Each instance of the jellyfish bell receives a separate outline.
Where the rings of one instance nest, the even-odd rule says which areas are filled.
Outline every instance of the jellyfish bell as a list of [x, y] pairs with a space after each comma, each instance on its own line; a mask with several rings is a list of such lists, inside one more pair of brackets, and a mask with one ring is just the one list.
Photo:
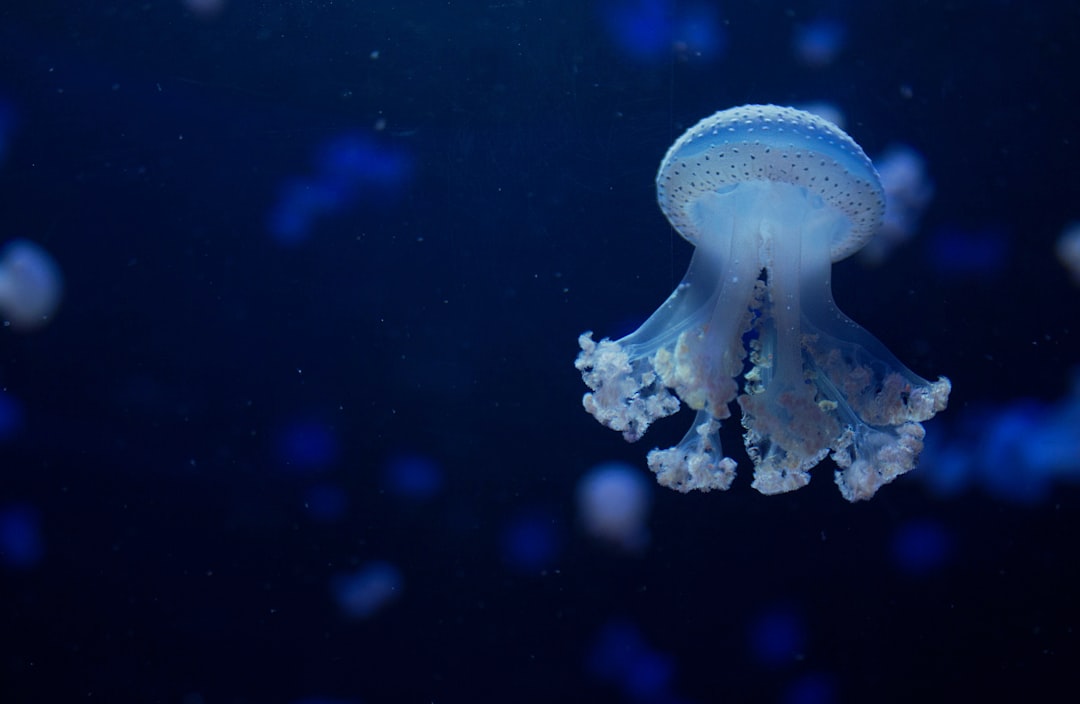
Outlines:
[[904, 367], [882, 344], [836, 308], [831, 292], [831, 264], [860, 250], [881, 224], [885, 198], [877, 173], [860, 147], [835, 125], [810, 113], [786, 107], [750, 105], [722, 111], [698, 123], [675, 142], [662, 162], [657, 178], [659, 205], [672, 226], [696, 248], [686, 276], [668, 299], [637, 331], [619, 340], [594, 341], [588, 332], [578, 338], [582, 351], [575, 362], [590, 390], [582, 400], [587, 411], [630, 441], [639, 439], [653, 421], [676, 412], [683, 402], [698, 413], [691, 429], [677, 447], [649, 452], [648, 462], [661, 484], [683, 491], [729, 488], [737, 463], [722, 453], [718, 431], [736, 400], [741, 410], [746, 449], [755, 466], [754, 487], [766, 495], [798, 489], [809, 481], [809, 470], [830, 454], [837, 465], [836, 481], [848, 501], [870, 498], [879, 487], [915, 467], [922, 444], [922, 422], [945, 407], [951, 386], [946, 378], [930, 383]]
[[40, 327], [49, 322], [59, 304], [62, 294], [62, 278], [59, 267], [51, 255], [38, 245], [26, 240], [17, 239], [10, 242], [0, 250], [0, 313], [15, 329], [28, 330]]

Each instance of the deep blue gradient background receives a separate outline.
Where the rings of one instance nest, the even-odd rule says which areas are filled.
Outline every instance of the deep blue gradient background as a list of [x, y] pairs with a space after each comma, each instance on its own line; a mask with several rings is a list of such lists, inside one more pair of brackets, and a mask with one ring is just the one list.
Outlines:
[[[737, 103], [830, 100], [847, 114], [847, 130], [871, 155], [900, 140], [924, 153], [937, 188], [919, 235], [877, 270], [849, 260], [834, 269], [836, 301], [919, 374], [952, 378], [951, 407], [927, 429], [945, 435], [968, 408], [1063, 396], [1080, 357], [1080, 293], [1053, 255], [1053, 240], [1080, 212], [1080, 156], [1075, 133], [1080, 12], [1075, 2], [710, 2], [723, 35], [710, 57], [674, 50], [631, 56], [605, 28], [605, 3], [562, 0], [469, 3], [231, 2], [216, 19], [196, 19], [180, 2], [8, 2], [0, 12], [0, 95], [17, 114], [0, 168], [0, 237], [37, 240], [60, 261], [68, 292], [56, 321], [33, 335], [0, 330], [0, 385], [22, 403], [21, 430], [0, 446], [0, 503], [35, 507], [45, 552], [33, 568], [0, 570], [0, 701], [293, 702], [320, 696], [347, 702], [742, 701], [896, 701], [1018, 697], [1038, 701], [1073, 685], [1077, 659], [1080, 493], [1066, 482], [1039, 504], [1014, 505], [974, 489], [945, 501], [909, 475], [862, 505], [840, 499], [825, 463], [805, 490], [772, 498], [751, 491], [747, 465], [728, 494], [655, 493], [650, 549], [633, 558], [603, 550], [582, 536], [573, 512], [573, 485], [593, 464], [617, 458], [644, 469], [647, 449], [676, 443], [688, 421], [681, 415], [632, 447], [581, 411], [575, 339], [583, 329], [614, 337], [653, 311], [682, 277], [691, 249], [669, 229], [654, 201], [654, 171], [670, 143], [697, 119]], [[268, 220], [287, 183], [320, 178], [320, 150], [345, 134], [408, 161], [408, 178], [388, 190], [358, 176], [298, 243], [275, 239]], [[589, 667], [593, 645], [611, 623], [632, 623], [650, 647], [671, 659], [670, 687], [636, 699]], [[390, 560], [404, 577], [401, 598], [368, 621], [344, 618], [330, 591], [333, 578], [371, 560]], [[1005, 268], [982, 275], [956, 274], [932, 260], [934, 232], [947, 228], [1006, 233]], [[831, 67], [808, 68], [793, 58], [789, 41], [799, 24], [824, 14], [844, 22], [847, 42]], [[404, 452], [431, 458], [444, 472], [436, 497], [411, 503], [387, 492], [380, 469]], [[542, 516], [555, 550], [544, 566], [526, 570], [504, 557], [505, 529], [521, 516]], [[310, 466], [281, 450], [284, 430], [304, 421], [327, 431]], [[303, 498], [314, 482], [333, 482], [348, 499], [341, 518], [315, 521]], [[911, 545], [925, 525], [942, 555], [926, 569], [905, 570]], [[754, 626], [774, 613], [789, 645], [763, 659]], [[735, 423], [723, 432], [727, 450], [742, 458]]]

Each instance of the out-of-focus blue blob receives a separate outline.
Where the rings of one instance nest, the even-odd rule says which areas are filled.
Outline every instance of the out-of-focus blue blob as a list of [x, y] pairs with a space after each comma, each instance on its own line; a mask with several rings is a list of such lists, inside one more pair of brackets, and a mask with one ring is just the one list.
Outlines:
[[205, 20], [214, 19], [222, 12], [226, 4], [226, 0], [183, 0], [184, 6], [195, 16]]
[[627, 552], [639, 552], [647, 546], [649, 537], [646, 523], [651, 505], [653, 485], [635, 468], [621, 461], [598, 464], [580, 479], [576, 492], [579, 520], [589, 535]]
[[325, 423], [310, 419], [302, 419], [290, 422], [281, 430], [277, 442], [277, 452], [279, 460], [289, 468], [301, 472], [316, 472], [326, 470], [336, 462], [340, 451], [338, 438], [334, 430]]
[[370, 203], [386, 202], [388, 196], [400, 191], [410, 180], [413, 162], [407, 153], [378, 143], [365, 135], [349, 133], [331, 139], [317, 148], [314, 174], [300, 178], [290, 178], [284, 182], [277, 201], [269, 212], [267, 226], [272, 236], [282, 245], [300, 244], [308, 238], [317, 219], [339, 213], [367, 195]]
[[22, 430], [24, 422], [24, 412], [22, 403], [13, 395], [5, 391], [0, 391], [0, 443], [5, 442], [16, 436]]
[[26, 240], [16, 239], [8, 243], [0, 252], [0, 312], [10, 323], [13, 328], [19, 330], [32, 330], [43, 326], [50, 322], [61, 300], [63, 288], [62, 277], [59, 266], [50, 254], [38, 245]]
[[22, 503], [0, 507], [0, 564], [7, 568], [20, 570], [32, 568], [40, 562], [44, 554], [44, 542], [42, 537], [39, 512], [33, 507]]
[[[1033, 444], [1047, 437], [1046, 429], [1052, 422], [1046, 405], [1030, 400], [1024, 400], [1002, 408], [989, 422], [986, 434], [977, 450], [976, 462], [982, 475], [981, 482], [992, 495], [1019, 503], [1035, 503], [1045, 499], [1050, 490], [1052, 477], [1047, 464], [1036, 460], [1031, 455]], [[1070, 434], [1075, 438], [1076, 428], [1072, 427]]]
[[392, 189], [401, 185], [409, 175], [410, 163], [403, 153], [382, 147], [365, 136], [354, 134], [346, 134], [329, 141], [319, 151], [317, 166], [324, 181], [346, 185], [365, 185]]
[[1071, 394], [1054, 404], [1024, 398], [1001, 407], [968, 408], [946, 436], [947, 440], [928, 443], [919, 474], [936, 494], [948, 496], [974, 484], [997, 498], [1012, 503], [1031, 504], [1047, 499], [1055, 481], [1078, 481], [1080, 475], [1080, 373], [1075, 373]]
[[783, 605], [772, 608], [759, 615], [750, 625], [750, 652], [761, 664], [769, 666], [783, 665], [793, 662], [803, 651], [805, 640], [805, 630], [802, 618], [790, 606]]
[[600, 10], [603, 22], [616, 46], [624, 55], [639, 60], [649, 62], [665, 58], [671, 50], [673, 22], [672, 18], [673, 8], [673, 0], [613, 0], [601, 4]]
[[846, 25], [836, 19], [820, 18], [796, 27], [793, 39], [793, 48], [796, 58], [805, 65], [816, 68], [828, 66], [834, 62], [839, 53], [843, 50], [847, 35]]
[[1064, 265], [1071, 275], [1075, 284], [1080, 286], [1080, 222], [1070, 224], [1064, 228], [1055, 245], [1055, 252], [1060, 262]]
[[993, 277], [1002, 271], [1009, 255], [1009, 241], [1007, 235], [999, 228], [991, 227], [978, 231], [973, 231], [952, 227], [935, 230], [930, 243], [930, 262], [941, 275], [952, 277]]
[[943, 443], [940, 433], [926, 444], [917, 475], [927, 484], [932, 492], [942, 498], [953, 496], [965, 490], [975, 480], [973, 468], [974, 464], [970, 451], [953, 440]]
[[305, 491], [304, 498], [305, 507], [310, 511], [312, 517], [317, 521], [324, 523], [331, 523], [339, 521], [345, 516], [348, 506], [348, 498], [344, 490], [337, 484], [321, 483], [310, 487]]
[[914, 576], [925, 576], [942, 568], [948, 561], [952, 553], [953, 538], [947, 529], [938, 521], [931, 519], [912, 519], [899, 526], [892, 535], [891, 550], [894, 563], [901, 571]]
[[677, 5], [673, 28], [672, 43], [679, 57], [686, 59], [712, 60], [721, 57], [727, 48], [727, 37], [723, 30], [716, 6], [702, 3], [690, 4], [682, 3]]
[[874, 265], [882, 263], [895, 248], [911, 239], [918, 231], [922, 216], [932, 200], [935, 188], [928, 172], [925, 158], [915, 149], [903, 144], [895, 144], [886, 148], [874, 161], [884, 189], [886, 206], [881, 227], [866, 246], [859, 253], [864, 262]]
[[927, 446], [919, 474], [935, 493], [941, 496], [950, 496], [975, 484], [996, 498], [1012, 503], [1030, 504], [1043, 500], [1049, 491], [1052, 477], [1042, 468], [1030, 465], [1026, 458], [1026, 444], [1036, 441], [1041, 433], [1040, 428], [1050, 414], [1045, 404], [1032, 400], [1023, 400], [1002, 408], [965, 409], [965, 416], [944, 443], [935, 442]]
[[635, 60], [648, 63], [668, 60], [674, 52], [685, 58], [711, 59], [722, 53], [726, 46], [726, 38], [719, 23], [715, 7], [701, 2], [683, 6], [671, 0], [609, 0], [599, 5], [601, 21], [614, 44], [623, 55]]
[[503, 561], [508, 567], [523, 573], [539, 573], [551, 568], [559, 557], [562, 540], [555, 516], [547, 510], [530, 509], [512, 518], [502, 531], [501, 540], [501, 552]]
[[652, 648], [635, 625], [625, 620], [615, 620], [602, 627], [589, 648], [586, 658], [586, 669], [594, 678], [618, 688], [630, 699], [640, 702], [668, 702], [676, 700], [672, 690], [675, 669], [673, 658]]
[[403, 578], [401, 572], [393, 564], [383, 561], [371, 561], [354, 572], [336, 577], [331, 581], [331, 589], [335, 599], [344, 613], [351, 618], [366, 619], [376, 614], [399, 596], [403, 587]]
[[833, 677], [825, 673], [813, 672], [799, 677], [789, 684], [781, 699], [784, 704], [831, 704], [838, 701], [836, 682]]
[[284, 184], [277, 204], [271, 209], [268, 225], [272, 234], [279, 243], [287, 245], [299, 244], [308, 239], [315, 220], [320, 216], [332, 213], [341, 207], [344, 200], [341, 190], [331, 185], [309, 180], [294, 180]]
[[419, 502], [427, 501], [435, 497], [442, 490], [444, 473], [441, 467], [433, 460], [425, 456], [408, 454], [391, 457], [384, 465], [382, 471], [382, 483], [385, 490], [394, 496]]

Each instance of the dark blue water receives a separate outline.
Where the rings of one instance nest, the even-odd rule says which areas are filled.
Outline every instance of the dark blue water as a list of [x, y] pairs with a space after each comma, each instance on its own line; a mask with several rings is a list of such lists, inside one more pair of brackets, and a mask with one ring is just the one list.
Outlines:
[[[1080, 362], [1080, 290], [1054, 252], [1055, 241], [1080, 214], [1080, 153], [1075, 132], [1080, 11], [1075, 2], [699, 2], [636, 0], [477, 2], [240, 2], [69, 2], [9, 2], [0, 13], [0, 243], [23, 237], [47, 250], [63, 274], [63, 301], [45, 326], [0, 332], [0, 700], [176, 703], [896, 701], [1047, 696], [1071, 685], [1078, 654], [1079, 410], [1070, 379]], [[698, 119], [735, 104], [820, 102], [842, 111], [846, 130], [873, 158], [900, 142], [923, 156], [933, 193], [906, 239], [875, 267], [856, 257], [833, 267], [836, 302], [921, 376], [952, 379], [950, 407], [929, 424], [924, 465], [861, 504], [844, 502], [824, 461], [805, 490], [768, 498], [754, 491], [734, 418], [720, 434], [742, 469], [730, 492], [684, 495], [652, 485], [644, 454], [678, 442], [691, 416], [662, 422], [631, 446], [582, 411], [576, 340], [584, 329], [615, 338], [635, 328], [680, 281], [692, 250], [666, 223], [655, 201], [655, 171], [669, 145]], [[616, 459], [644, 474], [652, 487], [646, 544], [623, 550], [586, 535], [574, 489], [591, 467]]]

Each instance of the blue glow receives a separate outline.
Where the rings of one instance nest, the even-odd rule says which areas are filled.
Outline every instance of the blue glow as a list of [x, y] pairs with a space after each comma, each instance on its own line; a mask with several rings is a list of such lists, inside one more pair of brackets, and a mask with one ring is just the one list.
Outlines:
[[619, 688], [625, 696], [640, 702], [660, 702], [677, 701], [671, 691], [675, 670], [674, 658], [652, 648], [647, 642], [635, 624], [622, 620], [615, 620], [607, 624], [600, 630], [589, 649], [586, 660], [586, 668], [594, 678]]
[[365, 194], [384, 196], [397, 192], [408, 182], [412, 170], [411, 159], [402, 151], [382, 146], [366, 136], [357, 134], [344, 134], [328, 141], [318, 148], [315, 156], [316, 168], [314, 175], [287, 179], [281, 188], [278, 200], [269, 213], [267, 226], [270, 232], [279, 243], [287, 245], [299, 244], [308, 239], [318, 219], [337, 214], [349, 208]]
[[773, 666], [792, 662], [801, 654], [805, 640], [805, 633], [801, 617], [789, 606], [775, 607], [759, 616], [750, 626], [750, 640], [751, 652], [756, 659], [763, 664]]
[[391, 495], [416, 501], [425, 501], [435, 497], [443, 487], [443, 470], [433, 459], [419, 455], [400, 455], [390, 459], [383, 467], [383, 487]]
[[39, 512], [33, 506], [18, 504], [0, 508], [0, 563], [5, 567], [15, 569], [27, 569], [39, 564], [44, 554], [44, 543], [41, 531]]
[[1080, 374], [1077, 375], [1070, 395], [1054, 404], [1025, 398], [1002, 406], [966, 407], [959, 421], [948, 428], [945, 441], [935, 441], [927, 445], [919, 475], [939, 495], [951, 495], [975, 485], [997, 498], [1011, 503], [1032, 504], [1047, 499], [1056, 481], [1077, 481], [1080, 477], [1080, 435], [1076, 430], [1080, 425]]
[[1004, 232], [996, 228], [989, 228], [979, 231], [973, 231], [956, 228], [943, 228], [934, 232], [930, 245], [930, 261], [941, 274], [950, 276], [989, 277], [997, 274], [1002, 271], [1006, 264], [1010, 253], [1009, 240]]
[[613, 40], [623, 53], [633, 58], [648, 61], [655, 60], [667, 56], [671, 48], [672, 20], [672, 2], [668, 0], [626, 0], [625, 2], [611, 3], [604, 15], [604, 20]]
[[503, 530], [502, 539], [502, 557], [505, 564], [518, 571], [526, 573], [538, 573], [550, 568], [555, 564], [561, 550], [561, 537], [554, 516], [546, 511], [532, 510], [521, 514], [511, 520]]
[[308, 472], [325, 470], [338, 460], [339, 452], [339, 442], [335, 432], [324, 423], [312, 420], [299, 420], [291, 423], [283, 429], [278, 439], [277, 448], [280, 461], [291, 468], [299, 471]]
[[892, 538], [891, 550], [894, 563], [901, 571], [914, 576], [923, 576], [938, 570], [948, 562], [952, 552], [952, 538], [948, 531], [937, 521], [930, 519], [912, 519], [898, 527]]
[[24, 422], [24, 413], [22, 405], [18, 399], [8, 392], [0, 391], [0, 442], [5, 442], [16, 436], [22, 430]]
[[601, 20], [614, 44], [623, 55], [642, 62], [656, 62], [669, 59], [674, 52], [685, 58], [713, 58], [724, 51], [726, 41], [715, 8], [705, 3], [700, 3], [683, 6], [671, 0], [613, 0], [600, 6]]
[[838, 701], [837, 690], [834, 678], [824, 673], [809, 673], [794, 680], [787, 688], [781, 700], [785, 704], [829, 704]]
[[797, 28], [793, 40], [795, 56], [804, 64], [813, 67], [822, 67], [832, 64], [842, 50], [846, 40], [847, 30], [844, 24], [836, 20], [823, 18], [815, 20]]
[[726, 50], [727, 40], [716, 7], [705, 4], [693, 4], [679, 7], [679, 12], [676, 16], [673, 37], [674, 45], [683, 58], [713, 59], [721, 55]]
[[368, 563], [355, 572], [337, 577], [331, 581], [331, 589], [341, 609], [350, 617], [362, 619], [370, 618], [385, 607], [399, 596], [403, 586], [403, 576], [396, 566], [384, 561], [374, 561]]

